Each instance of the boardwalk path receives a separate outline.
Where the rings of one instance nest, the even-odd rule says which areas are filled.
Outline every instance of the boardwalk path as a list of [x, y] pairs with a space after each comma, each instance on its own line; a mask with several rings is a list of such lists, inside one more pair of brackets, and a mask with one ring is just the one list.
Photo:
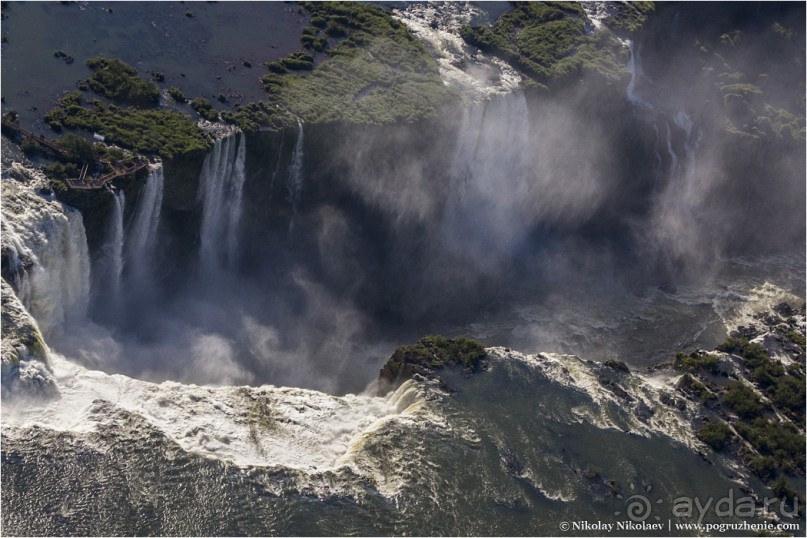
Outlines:
[[[140, 162], [128, 167], [119, 162], [108, 163], [113, 169], [113, 171], [101, 177], [94, 177], [86, 178], [89, 167], [89, 163], [84, 163], [79, 179], [67, 179], [66, 181], [71, 188], [82, 190], [90, 190], [102, 188], [110, 182], [117, 178], [133, 174], [147, 167], [148, 162]], [[59, 157], [65, 156], [65, 153], [59, 147], [44, 139], [43, 135], [36, 135], [32, 132], [27, 130], [16, 124], [4, 119], [1, 126], [29, 138], [44, 148], [51, 151]]]

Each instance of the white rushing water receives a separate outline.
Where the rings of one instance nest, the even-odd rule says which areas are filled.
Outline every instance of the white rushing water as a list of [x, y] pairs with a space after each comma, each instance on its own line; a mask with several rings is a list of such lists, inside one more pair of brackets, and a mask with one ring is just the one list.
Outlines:
[[522, 81], [521, 75], [507, 63], [496, 58], [487, 56], [466, 44], [459, 31], [462, 27], [471, 23], [473, 18], [480, 15], [481, 11], [470, 3], [436, 2], [408, 4], [404, 9], [393, 9], [393, 15], [406, 25], [411, 32], [428, 46], [437, 63], [440, 74], [445, 84], [458, 91], [471, 101], [480, 102], [493, 96], [508, 93], [519, 88]]
[[25, 274], [20, 274], [17, 291], [25, 307], [37, 320], [45, 336], [59, 332], [71, 320], [83, 318], [87, 311], [90, 283], [90, 261], [82, 218], [79, 212], [58, 202], [49, 200], [34, 193], [30, 187], [10, 180], [2, 180], [3, 244], [14, 246], [14, 256], [19, 260], [22, 255], [32, 263]]
[[523, 237], [531, 218], [526, 214], [530, 175], [528, 169], [530, 129], [529, 112], [524, 94], [516, 92], [486, 102], [470, 104], [464, 111], [462, 124], [452, 162], [452, 196], [447, 200], [442, 227], [447, 245], [471, 250], [479, 259], [496, 259], [494, 253], [510, 251]]
[[[523, 92], [511, 92], [480, 103], [469, 104], [463, 112], [450, 169], [451, 180], [450, 195], [444, 206], [440, 231], [446, 247], [468, 256], [472, 262], [495, 271], [500, 259], [512, 257], [537, 222], [565, 222], [586, 214], [599, 203], [598, 192], [603, 187], [593, 161], [574, 161], [577, 169], [572, 171], [565, 157], [572, 148], [568, 147], [570, 131], [575, 122], [565, 118], [559, 120], [551, 107], [531, 109]], [[544, 143], [539, 145], [534, 142], [540, 138]]]
[[120, 300], [121, 283], [124, 261], [123, 257], [124, 251], [124, 222], [125, 194], [123, 190], [117, 190], [114, 194], [114, 201], [107, 232], [107, 240], [104, 249], [105, 253], [108, 258], [107, 275], [109, 285], [108, 290], [109, 295], [104, 299], [104, 303], [113, 304]]
[[140, 198], [127, 239], [126, 263], [128, 273], [138, 282], [143, 281], [152, 269], [153, 254], [156, 247], [157, 235], [160, 217], [164, 185], [164, 171], [162, 165], [151, 167]]
[[629, 100], [633, 105], [653, 110], [653, 105], [641, 97], [636, 88], [637, 84], [644, 75], [641, 68], [641, 60], [639, 51], [632, 40], [626, 40], [622, 42], [628, 47], [630, 54], [630, 58], [627, 66], [630, 73], [630, 80], [627, 87], [627, 96]]
[[304, 133], [302, 121], [298, 118], [297, 120], [298, 128], [298, 136], [294, 148], [290, 165], [287, 186], [287, 200], [295, 212], [303, 187], [304, 138]]
[[[697, 153], [703, 134], [687, 112], [680, 110], [672, 112], [667, 104], [655, 102], [643, 96], [640, 87], [643, 82], [650, 83], [642, 69], [639, 47], [631, 40], [622, 40], [623, 44], [630, 50], [630, 58], [627, 66], [631, 76], [627, 88], [626, 95], [637, 111], [641, 111], [648, 122], [652, 123], [656, 136], [655, 158], [657, 165], [656, 181], [654, 185], [653, 220], [648, 239], [655, 247], [676, 257], [694, 253], [708, 257], [709, 245], [704, 243], [697, 219], [702, 201], [706, 196], [710, 183], [700, 176], [697, 167]], [[668, 162], [664, 172], [663, 160]]]
[[238, 234], [241, 217], [243, 185], [245, 180], [246, 138], [243, 133], [238, 133], [217, 140], [212, 150], [205, 158], [200, 179], [199, 194], [203, 209], [202, 213], [200, 263], [202, 273], [215, 274], [218, 270], [232, 267], [235, 262], [238, 246]]
[[33, 423], [53, 430], [83, 433], [94, 431], [119, 409], [140, 416], [186, 450], [245, 466], [280, 466], [312, 473], [347, 466], [355, 467], [353, 459], [366, 436], [403, 416], [422, 415], [422, 394], [411, 381], [386, 397], [350, 394], [338, 397], [316, 391], [286, 387], [210, 387], [168, 382], [156, 384], [84, 368], [55, 353], [52, 357], [53, 375], [62, 395], [59, 400], [35, 406], [7, 404], [3, 411], [4, 426], [19, 427]]

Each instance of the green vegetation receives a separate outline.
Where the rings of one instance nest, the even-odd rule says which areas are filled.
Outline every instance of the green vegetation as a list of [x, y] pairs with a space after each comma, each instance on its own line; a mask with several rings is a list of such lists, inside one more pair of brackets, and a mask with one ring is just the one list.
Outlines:
[[398, 347], [384, 366], [380, 374], [380, 378], [390, 384], [399, 384], [415, 374], [432, 377], [435, 370], [452, 365], [461, 366], [472, 372], [478, 369], [481, 361], [487, 354], [483, 345], [476, 341], [465, 337], [449, 338], [437, 335], [428, 335], [412, 345]]
[[204, 98], [199, 97], [192, 100], [190, 104], [191, 108], [199, 114], [203, 118], [209, 121], [217, 121], [219, 118], [219, 114], [213, 107], [211, 102]]
[[719, 369], [719, 359], [715, 354], [705, 353], [693, 352], [688, 355], [678, 351], [673, 363], [673, 367], [677, 370], [691, 372], [700, 370], [711, 373], [717, 373]]
[[56, 145], [63, 151], [69, 161], [81, 163], [91, 160], [95, 157], [93, 148], [93, 144], [75, 133], [68, 133], [56, 140]]
[[66, 184], [60, 183], [69, 178], [77, 178], [80, 174], [80, 166], [74, 163], [67, 162], [69, 163], [54, 162], [44, 167], [44, 171], [48, 178], [55, 181], [51, 181], [51, 186], [55, 187], [59, 190], [67, 189]]
[[629, 2], [613, 2], [611, 6], [613, 12], [608, 21], [609, 27], [618, 30], [623, 30], [629, 32], [636, 32], [644, 25], [650, 12], [655, 10], [654, 2], [642, 1], [631, 1]]
[[754, 472], [763, 478], [770, 478], [767, 472], [770, 467], [790, 473], [805, 472], [804, 438], [792, 424], [785, 424], [763, 418], [758, 418], [750, 422], [741, 422], [736, 425], [737, 432], [753, 446], [760, 455], [750, 459], [749, 464], [760, 457], [767, 458], [764, 466], [761, 461], [757, 461], [757, 466], [766, 472], [762, 474]]
[[[805, 141], [805, 88], [803, 75], [804, 39], [796, 29], [786, 27], [779, 23], [775, 23], [763, 31], [745, 34], [739, 30], [724, 33], [708, 42], [697, 40], [695, 44], [701, 66], [701, 74], [715, 89], [726, 116], [725, 128], [727, 132], [747, 139], [788, 139], [801, 142]], [[753, 64], [747, 63], [747, 58], [759, 54], [761, 50], [776, 60], [775, 65], [765, 62], [763, 71], [741, 71], [737, 68], [749, 69]], [[782, 93], [783, 87], [796, 89], [790, 96]]]
[[732, 436], [731, 428], [725, 422], [707, 422], [697, 431], [697, 437], [716, 451], [722, 451], [730, 440]]
[[289, 55], [282, 60], [283, 63], [288, 70], [312, 70], [314, 67], [314, 58], [311, 54], [304, 52], [297, 52]]
[[770, 488], [777, 498], [783, 498], [791, 501], [792, 502], [799, 498], [797, 492], [789, 486], [784, 477], [785, 476], [780, 475]]
[[[786, 481], [785, 475], [803, 475], [805, 471], [805, 439], [798, 426], [805, 422], [805, 386], [803, 366], [795, 361], [786, 368], [777, 360], [772, 359], [765, 348], [742, 337], [731, 337], [718, 346], [718, 350], [735, 356], [741, 378], [737, 381], [723, 381], [713, 359], [718, 359], [715, 355], [697, 351], [688, 355], [681, 353], [676, 355], [675, 368], [686, 371], [677, 385], [678, 390], [709, 405], [704, 408], [707, 419], [696, 432], [698, 438], [717, 452], [728, 452], [746, 465], [748, 470], [769, 485], [777, 496], [785, 497], [792, 502], [797, 497]], [[784, 329], [773, 320], [767, 324], [774, 333], [784, 334]], [[788, 321], [788, 327], [796, 327], [799, 322], [794, 318]], [[798, 340], [800, 332], [792, 331]]]
[[798, 345], [803, 349], [805, 349], [807, 343], [804, 336], [796, 332], [792, 331], [788, 332], [786, 336], [793, 342]]
[[181, 89], [177, 87], [172, 87], [168, 90], [169, 96], [177, 102], [184, 103], [182, 102], [188, 101]]
[[264, 63], [271, 72], [279, 74], [284, 74], [290, 71], [308, 70], [309, 71], [314, 68], [314, 57], [309, 53], [300, 51], [293, 53], [279, 60]]
[[676, 389], [687, 394], [691, 395], [696, 398], [705, 403], [715, 401], [717, 397], [705, 384], [697, 380], [691, 375], [687, 373], [683, 375], [676, 386]]
[[153, 106], [159, 102], [159, 91], [153, 83], [139, 78], [135, 69], [118, 59], [97, 58], [88, 59], [86, 63], [94, 73], [87, 81], [88, 87], [97, 93], [119, 102], [139, 106]]
[[739, 355], [743, 357], [747, 366], [752, 368], [760, 365], [769, 359], [768, 355], [764, 348], [758, 344], [751, 343], [745, 338], [737, 338], [731, 337], [717, 347], [718, 350]]
[[751, 418], [759, 416], [765, 410], [765, 406], [761, 403], [755, 392], [744, 384], [740, 382], [733, 382], [728, 385], [728, 390], [722, 395], [722, 401], [730, 408], [742, 418]]
[[264, 102], [236, 106], [235, 112], [225, 111], [221, 111], [220, 116], [221, 120], [236, 125], [247, 133], [255, 132], [262, 127], [268, 127], [272, 129], [279, 129], [291, 126], [295, 124], [294, 117], [287, 113], [279, 110], [277, 106]]
[[[744, 338], [730, 338], [718, 347], [719, 350], [738, 355], [742, 357], [742, 364], [748, 373], [748, 378], [764, 392], [774, 405], [787, 415], [799, 420], [803, 420], [804, 416], [805, 386], [803, 373], [799, 367], [786, 369], [777, 361], [772, 360], [762, 346], [750, 342]], [[794, 332], [795, 336], [802, 336]]]
[[440, 78], [437, 66], [424, 45], [412, 37], [404, 26], [378, 6], [362, 3], [325, 2], [303, 4], [312, 16], [312, 26], [303, 30], [303, 44], [312, 51], [324, 51], [326, 57], [313, 69], [314, 56], [301, 51], [267, 64], [270, 73], [262, 78], [271, 103], [307, 122], [329, 122], [348, 120], [358, 123], [383, 124], [412, 121], [434, 115], [439, 107], [453, 97]]
[[390, 360], [395, 361], [397, 356], [401, 363], [408, 362], [420, 364], [436, 370], [450, 364], [461, 365], [470, 369], [476, 369], [480, 360], [487, 355], [483, 345], [476, 341], [465, 337], [449, 338], [438, 335], [428, 335], [414, 344], [397, 348], [393, 356]]
[[586, 19], [585, 14], [579, 4], [571, 2], [515, 2], [513, 10], [503, 15], [490, 28], [486, 26], [466, 27], [461, 28], [461, 35], [470, 44], [487, 53], [495, 55], [509, 62], [541, 84], [550, 84], [579, 76], [584, 72], [592, 72], [612, 81], [621, 80], [627, 73], [624, 67], [627, 59], [624, 47], [607, 31], [587, 35], [585, 27]]
[[105, 105], [97, 100], [92, 101], [88, 106], [84, 104], [80, 93], [76, 92], [63, 98], [59, 107], [50, 111], [45, 118], [50, 127], [80, 129], [103, 134], [108, 141], [143, 154], [154, 154], [170, 159], [181, 153], [201, 151], [206, 153], [212, 145], [206, 134], [197, 127], [186, 114], [171, 110], [155, 109], [121, 108], [115, 105]]

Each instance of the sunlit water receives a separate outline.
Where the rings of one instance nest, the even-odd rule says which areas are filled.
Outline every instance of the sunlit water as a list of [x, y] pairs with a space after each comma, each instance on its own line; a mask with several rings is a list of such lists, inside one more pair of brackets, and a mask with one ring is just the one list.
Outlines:
[[[673, 498], [692, 495], [704, 499], [740, 494], [733, 465], [712, 454], [704, 459], [687, 419], [692, 405], [680, 412], [660, 404], [660, 395], [672, 393], [675, 375], [647, 374], [642, 368], [670, 359], [677, 350], [714, 346], [755, 311], [784, 300], [796, 303], [804, 298], [804, 257], [721, 259], [714, 274], [676, 288], [612, 289], [605, 280], [561, 286], [536, 301], [507, 299], [485, 313], [468, 312], [465, 325], [405, 326], [394, 342], [346, 330], [347, 340], [309, 365], [295, 349], [283, 355], [278, 332], [244, 315], [243, 332], [258, 336], [246, 342], [276, 360], [275, 369], [258, 376], [241, 363], [228, 334], [215, 332], [215, 321], [241, 314], [232, 304], [223, 304], [203, 332], [177, 323], [174, 346], [163, 350], [142, 345], [134, 356], [115, 329], [48, 305], [83, 307], [89, 292], [86, 241], [76, 213], [30, 201], [3, 225], [23, 251], [42, 241], [35, 258], [47, 270], [34, 272], [22, 298], [49, 337], [57, 334], [69, 318], [83, 322], [75, 341], [53, 337], [51, 360], [59, 398], [3, 402], [3, 524], [6, 534], [359, 535], [557, 535], [562, 522], [581, 519], [624, 520], [632, 497], [641, 493], [651, 505], [648, 521], [668, 521]], [[140, 4], [12, 4], [5, 10], [16, 19], [3, 50], [4, 96], [27, 117], [56, 101], [52, 88], [70, 85], [87, 74], [80, 61], [91, 55], [121, 56], [144, 72], [161, 71], [193, 96], [229, 91], [259, 98], [253, 72], [238, 62], [247, 58], [256, 65], [285, 48], [272, 49], [274, 31], [297, 35], [303, 17], [286, 4], [259, 4], [279, 21], [276, 28], [257, 27], [253, 7], [228, 9], [225, 22], [239, 24], [245, 36], [235, 45], [222, 36], [216, 5], [159, 4], [154, 20], [145, 24]], [[453, 370], [444, 374], [446, 388], [427, 381], [410, 382], [386, 397], [377, 396], [372, 381], [395, 345], [428, 332], [476, 336], [492, 348], [486, 370], [472, 377]], [[512, 196], [484, 209], [491, 218], [514, 206], [526, 216], [537, 208], [524, 204], [517, 177], [501, 177], [490, 157], [504, 153], [518, 162], [523, 139], [482, 138], [459, 145], [457, 161], [468, 166], [464, 194], [445, 212], [444, 233], [462, 235], [473, 222], [462, 220], [495, 191], [487, 179], [496, 176]], [[207, 233], [202, 232], [202, 257], [216, 267], [235, 256], [233, 229], [238, 204], [225, 205], [206, 197]], [[127, 255], [150, 256], [162, 180], [152, 176], [154, 190], [144, 193], [130, 249], [113, 226], [116, 280]], [[212, 168], [236, 168], [209, 174], [208, 192], [229, 192], [240, 202], [240, 187], [226, 191], [225, 179], [243, 182], [243, 142], [234, 137], [217, 145], [229, 158], [209, 158]], [[519, 243], [506, 222], [471, 240], [479, 255]], [[494, 103], [496, 115], [528, 121], [522, 96]], [[323, 322], [362, 324], [336, 300], [321, 313]], [[61, 10], [60, 31], [24, 32], [25, 27], [41, 27], [53, 10]], [[601, 360], [622, 359], [637, 371], [629, 377], [603, 368]], [[619, 382], [632, 398], [629, 402], [602, 388], [601, 375]], [[141, 36], [138, 47], [104, 20], [132, 19], [124, 28]], [[85, 23], [96, 27], [103, 50], [77, 37]], [[350, 394], [328, 376], [347, 372], [360, 394]], [[78, 59], [72, 66], [52, 57], [49, 48], [64, 50]], [[262, 384], [271, 376], [321, 390]], [[484, 105], [469, 108], [465, 124], [481, 123]], [[415, 18], [407, 22], [436, 40], [451, 38], [429, 30]], [[215, 283], [224, 295], [239, 285], [223, 277]], [[311, 300], [321, 288], [296, 276]], [[41, 56], [20, 55], [16, 46], [49, 52]], [[445, 55], [442, 74], [459, 75]], [[506, 70], [497, 78], [502, 91], [510, 88]], [[369, 360], [344, 351], [369, 348]], [[38, 237], [35, 222], [53, 223]], [[243, 59], [244, 39], [255, 45]], [[39, 85], [33, 71], [49, 73]], [[211, 81], [211, 65], [223, 74]], [[296, 181], [288, 192], [296, 204]], [[679, 157], [670, 149], [672, 169]], [[297, 140], [302, 158], [302, 126]], [[207, 385], [182, 382], [202, 378]]]

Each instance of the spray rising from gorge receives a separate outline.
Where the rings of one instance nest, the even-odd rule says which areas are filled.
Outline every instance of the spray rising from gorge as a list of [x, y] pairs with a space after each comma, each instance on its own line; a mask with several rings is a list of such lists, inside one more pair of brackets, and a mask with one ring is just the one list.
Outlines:
[[[623, 520], [639, 493], [649, 501], [648, 521], [666, 518], [675, 498], [767, 494], [769, 485], [746, 466], [744, 422], [721, 452], [703, 438], [702, 429], [735, 413], [723, 405], [727, 384], [742, 383], [764, 402], [783, 398], [753, 384], [736, 349], [712, 350], [740, 325], [782, 363], [775, 382], [802, 372], [795, 338], [803, 334], [803, 145], [784, 130], [768, 138], [735, 116], [740, 87], [714, 85], [682, 17], [701, 13], [695, 5], [661, 7], [644, 30], [609, 30], [618, 3], [577, 6], [421, 4], [388, 6], [325, 4], [304, 5], [294, 16], [308, 50], [267, 62], [268, 103], [242, 105], [236, 92], [222, 92], [214, 104], [167, 89], [185, 77], [170, 73], [141, 120], [159, 112], [175, 134], [158, 129], [160, 148], [144, 156], [115, 148], [104, 154], [142, 163], [142, 170], [94, 191], [61, 190], [30, 163], [12, 165], [4, 144], [2, 189], [3, 333], [3, 526], [21, 534], [336, 535], [557, 534], [563, 523], [592, 517]], [[512, 22], [522, 38], [541, 35], [544, 9], [564, 11], [558, 20], [583, 54], [561, 54], [551, 77], [507, 31]], [[412, 375], [392, 374], [394, 361], [436, 337], [402, 348], [428, 334], [475, 337], [484, 358], [451, 366], [432, 347]], [[90, 89], [49, 115], [68, 131], [89, 114], [138, 114], [137, 108], [89, 101]], [[209, 3], [155, 25], [225, 24], [238, 3]], [[239, 55], [227, 68], [255, 79], [259, 61]], [[676, 363], [715, 361], [714, 383]], [[742, 35], [750, 43], [774, 27], [767, 23]], [[700, 93], [735, 108], [705, 107]], [[103, 12], [112, 24], [130, 5]], [[100, 131], [109, 141], [120, 135], [117, 125]], [[769, 431], [791, 432], [769, 416]], [[154, 142], [147, 128], [137, 151]], [[205, 119], [176, 120], [193, 110]], [[431, 94], [450, 96], [434, 107]], [[779, 57], [765, 68], [776, 74]]]

